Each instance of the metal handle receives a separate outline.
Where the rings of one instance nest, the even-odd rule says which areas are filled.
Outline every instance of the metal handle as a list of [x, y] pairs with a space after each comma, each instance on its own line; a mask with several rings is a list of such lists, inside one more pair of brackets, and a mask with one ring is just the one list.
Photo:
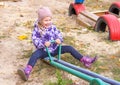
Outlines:
[[[61, 44], [59, 44], [58, 56], [57, 59], [60, 60], [61, 54]], [[47, 46], [46, 49], [46, 50], [48, 54], [49, 60], [52, 61], [53, 60], [49, 50]], [[55, 43], [55, 40], [52, 40], [49, 42], [54, 43]]]

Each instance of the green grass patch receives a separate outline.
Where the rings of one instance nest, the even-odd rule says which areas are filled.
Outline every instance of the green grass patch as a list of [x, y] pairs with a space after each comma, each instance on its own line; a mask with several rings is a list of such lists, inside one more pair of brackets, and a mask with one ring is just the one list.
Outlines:
[[64, 43], [70, 45], [74, 47], [75, 46], [75, 42], [74, 44], [75, 40], [73, 37], [69, 36], [65, 36], [64, 39]]
[[1, 37], [0, 35], [0, 39], [2, 39], [7, 37], [9, 36], [2, 35]]
[[112, 72], [115, 74], [113, 76], [115, 80], [120, 81], [120, 68], [116, 67], [118, 68], [114, 67], [113, 66]]
[[109, 70], [105, 67], [105, 63], [103, 63], [99, 61], [95, 62], [92, 66], [93, 66], [93, 69], [92, 70], [97, 73], [100, 74], [100, 73], [108, 71]]
[[55, 82], [50, 81], [45, 83], [44, 85], [71, 85], [72, 84], [72, 80], [67, 78], [63, 76], [62, 71], [61, 72], [58, 68], [56, 71], [56, 75], [57, 81]]

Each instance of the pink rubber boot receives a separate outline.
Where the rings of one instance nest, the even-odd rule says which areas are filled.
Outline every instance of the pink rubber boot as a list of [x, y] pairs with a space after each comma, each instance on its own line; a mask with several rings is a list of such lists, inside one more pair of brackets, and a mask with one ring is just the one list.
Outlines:
[[92, 58], [88, 56], [82, 56], [84, 57], [80, 60], [84, 65], [85, 67], [90, 68], [93, 62], [94, 63], [97, 59], [97, 57]]
[[18, 73], [21, 77], [23, 80], [27, 81], [32, 70], [32, 66], [28, 65], [27, 66], [25, 69], [18, 69]]

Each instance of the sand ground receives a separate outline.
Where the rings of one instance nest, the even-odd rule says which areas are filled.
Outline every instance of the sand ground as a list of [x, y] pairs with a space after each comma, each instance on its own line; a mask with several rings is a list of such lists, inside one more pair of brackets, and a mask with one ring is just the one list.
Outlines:
[[[21, 0], [23, 1], [19, 0], [18, 2], [14, 2], [9, 0], [10, 1], [1, 1], [0, 4], [0, 85], [43, 85], [44, 81], [45, 83], [44, 77], [47, 81], [48, 79], [52, 80], [53, 79], [52, 76], [43, 75], [42, 72], [39, 76], [39, 77], [34, 74], [28, 82], [25, 82], [21, 80], [17, 73], [17, 69], [26, 65], [28, 58], [23, 58], [24, 53], [22, 51], [34, 49], [33, 45], [30, 42], [30, 38], [31, 28], [25, 26], [29, 26], [29, 22], [27, 21], [33, 22], [37, 19], [36, 10], [41, 6], [49, 6], [51, 10], [52, 10], [54, 14], [53, 17], [56, 18], [52, 20], [59, 26], [60, 26], [60, 24], [64, 22], [65, 25], [70, 27], [70, 26], [74, 27], [78, 27], [79, 25], [75, 23], [75, 20], [68, 16], [68, 8], [70, 3], [74, 1], [72, 0]], [[101, 55], [101, 54], [108, 55], [115, 54], [120, 48], [120, 41], [112, 42], [111, 44], [107, 44], [103, 35], [101, 34], [100, 36], [98, 33], [92, 32], [84, 33], [84, 30], [80, 30], [81, 34], [78, 35], [74, 32], [76, 32], [76, 30], [72, 30], [65, 34], [64, 33], [62, 34], [67, 35], [71, 34], [71, 36], [73, 36], [78, 39], [78, 43], [81, 42], [85, 44], [89, 44], [90, 45], [88, 49], [84, 49], [88, 52], [86, 53], [89, 54], [95, 53]], [[18, 36], [26, 34], [28, 37], [28, 39], [26, 40], [20, 40], [19, 41]], [[42, 70], [42, 71], [46, 73], [47, 71], [46, 69]], [[111, 3], [116, 0], [109, 1], [112, 1], [109, 3]], [[104, 1], [106, 2], [110, 0], [108, 0]], [[70, 75], [71, 77], [73, 76], [71, 75]], [[75, 79], [74, 76], [73, 79]]]

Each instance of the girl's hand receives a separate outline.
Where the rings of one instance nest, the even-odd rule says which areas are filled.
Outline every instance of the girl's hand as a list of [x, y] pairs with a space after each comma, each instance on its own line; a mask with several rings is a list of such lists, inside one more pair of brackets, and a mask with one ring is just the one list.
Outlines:
[[45, 46], [48, 47], [49, 47], [51, 43], [48, 41], [46, 43], [45, 41]]
[[61, 44], [61, 43], [60, 39], [56, 39], [55, 41], [57, 44]]

